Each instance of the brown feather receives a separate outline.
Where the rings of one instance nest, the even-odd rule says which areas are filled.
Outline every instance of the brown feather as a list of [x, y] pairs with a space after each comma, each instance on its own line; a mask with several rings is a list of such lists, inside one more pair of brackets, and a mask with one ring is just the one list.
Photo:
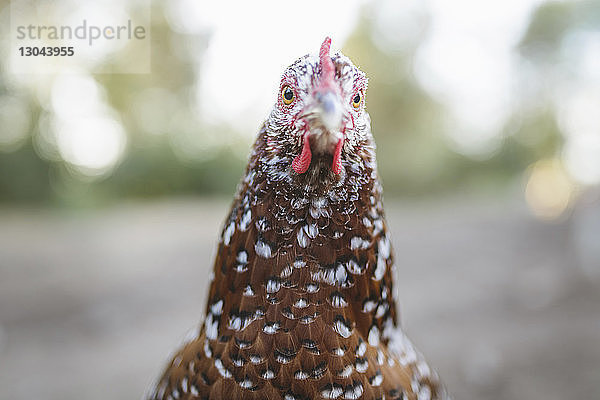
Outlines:
[[[150, 399], [307, 399], [320, 398], [403, 399], [444, 398], [445, 394], [436, 377], [399, 329], [393, 291], [393, 256], [382, 205], [382, 192], [375, 167], [374, 146], [370, 133], [344, 147], [341, 174], [331, 172], [331, 155], [313, 155], [309, 170], [303, 175], [292, 171], [289, 157], [273, 161], [273, 133], [266, 122], [254, 145], [245, 177], [239, 185], [231, 210], [224, 224], [215, 260], [206, 309], [207, 317], [197, 338], [186, 344], [171, 360]], [[335, 55], [332, 59], [339, 75], [345, 61]]]

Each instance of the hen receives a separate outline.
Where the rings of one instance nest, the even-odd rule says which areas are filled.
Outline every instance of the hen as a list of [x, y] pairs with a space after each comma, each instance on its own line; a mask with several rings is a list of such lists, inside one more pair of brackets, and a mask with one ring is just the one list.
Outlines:
[[370, 127], [370, 118], [365, 109], [366, 76], [341, 53], [330, 55], [330, 38], [325, 38], [318, 56], [307, 55], [295, 61], [283, 74], [276, 104], [260, 131], [253, 148], [245, 176], [239, 185], [231, 210], [224, 223], [209, 290], [205, 321], [196, 337], [178, 351], [150, 395], [151, 399], [439, 399], [447, 397], [436, 376], [399, 328], [393, 288], [394, 264], [382, 203], [382, 189], [376, 169], [375, 146]]

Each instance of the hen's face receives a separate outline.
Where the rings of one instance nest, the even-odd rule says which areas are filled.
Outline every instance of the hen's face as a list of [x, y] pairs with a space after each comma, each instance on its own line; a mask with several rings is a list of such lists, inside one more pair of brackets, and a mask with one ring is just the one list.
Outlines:
[[366, 143], [371, 143], [370, 120], [365, 108], [365, 96], [367, 85], [365, 74], [355, 67], [349, 59], [340, 53], [329, 54], [330, 39], [328, 37], [321, 47], [320, 55], [307, 55], [299, 59], [286, 69], [281, 80], [277, 102], [267, 122], [267, 153], [280, 160], [285, 158], [291, 161], [292, 174], [302, 175], [317, 165], [327, 164], [334, 175], [340, 175], [349, 164], [357, 161], [356, 148]]

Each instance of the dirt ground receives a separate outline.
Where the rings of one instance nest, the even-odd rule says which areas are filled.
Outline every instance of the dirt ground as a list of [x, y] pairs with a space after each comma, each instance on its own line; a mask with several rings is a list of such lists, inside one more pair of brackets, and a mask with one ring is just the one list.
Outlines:
[[[229, 201], [179, 199], [153, 203], [132, 203], [93, 212], [30, 210], [0, 210], [0, 400], [139, 399], [188, 330], [196, 326], [203, 313], [207, 280], [217, 236]], [[509, 399], [600, 399], [600, 208], [597, 203], [585, 204], [562, 222], [547, 223], [533, 219], [520, 200], [485, 200], [441, 199], [435, 202], [403, 204], [388, 202], [387, 211], [398, 267], [397, 279], [403, 323], [410, 336], [440, 374], [455, 399]]]

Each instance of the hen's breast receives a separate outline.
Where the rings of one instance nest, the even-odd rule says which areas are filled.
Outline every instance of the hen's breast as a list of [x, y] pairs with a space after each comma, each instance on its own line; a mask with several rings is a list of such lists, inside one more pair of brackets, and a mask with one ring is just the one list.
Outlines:
[[[380, 185], [372, 168], [347, 168], [343, 177], [346, 185], [296, 186], [277, 169], [277, 163], [266, 164], [259, 159], [260, 152], [255, 152], [246, 177], [241, 184], [233, 206], [222, 231], [206, 308], [206, 319], [197, 337], [182, 348], [172, 361], [153, 396], [157, 399], [177, 398], [336, 399], [372, 399], [417, 398], [433, 398], [440, 393], [434, 376], [396, 325], [396, 312], [392, 291], [393, 255], [384, 220]], [[393, 352], [387, 349], [392, 338]]]

